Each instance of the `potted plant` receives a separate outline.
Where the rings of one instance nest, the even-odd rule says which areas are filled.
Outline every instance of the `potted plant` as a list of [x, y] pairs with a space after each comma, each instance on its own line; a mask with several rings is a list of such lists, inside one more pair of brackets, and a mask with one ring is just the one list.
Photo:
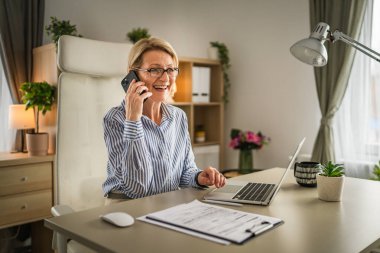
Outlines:
[[226, 105], [229, 101], [228, 96], [229, 89], [231, 85], [228, 73], [228, 71], [231, 66], [230, 64], [229, 51], [226, 45], [223, 43], [216, 41], [212, 42], [210, 42], [211, 47], [217, 48], [218, 52], [218, 57], [221, 63], [222, 67], [223, 76], [224, 82], [224, 91], [223, 100]]
[[249, 173], [254, 172], [254, 164], [252, 150], [257, 150], [261, 149], [264, 145], [269, 144], [270, 138], [262, 134], [261, 132], [255, 133], [251, 131], [243, 131], [239, 129], [232, 129], [230, 133], [231, 141], [230, 139], [229, 147], [235, 149], [239, 149], [239, 159], [238, 172], [241, 174], [245, 174]]
[[379, 181], [380, 181], [380, 160], [377, 165], [376, 163], [373, 169], [373, 172], [372, 172], [374, 176], [374, 177], [369, 178], [372, 180]]
[[141, 39], [146, 38], [148, 38], [152, 36], [150, 35], [147, 28], [134, 28], [136, 29], [131, 29], [133, 30], [129, 32], [128, 31], [127, 36], [132, 43], [134, 44]]
[[65, 35], [69, 35], [73, 36], [82, 37], [82, 35], [78, 34], [77, 33], [76, 25], [71, 25], [69, 20], [64, 20], [60, 21], [55, 17], [50, 17], [51, 20], [50, 25], [45, 27], [46, 33], [47, 31], [47, 35], [51, 35], [53, 41], [54, 41], [57, 47], [58, 41], [60, 36]]
[[26, 82], [22, 84], [20, 89], [23, 94], [22, 99], [26, 106], [26, 110], [32, 108], [35, 116], [35, 122], [36, 127], [34, 132], [26, 134], [27, 141], [27, 145], [28, 151], [30, 156], [47, 155], [48, 149], [48, 133], [40, 133], [40, 111], [44, 116], [48, 110], [49, 112], [52, 106], [55, 99], [54, 95], [55, 91], [55, 87], [50, 85], [46, 82]]
[[317, 187], [318, 195], [319, 199], [327, 201], [341, 201], [342, 197], [344, 182], [344, 167], [340, 164], [335, 164], [330, 161], [326, 164], [321, 166], [321, 172], [317, 174]]

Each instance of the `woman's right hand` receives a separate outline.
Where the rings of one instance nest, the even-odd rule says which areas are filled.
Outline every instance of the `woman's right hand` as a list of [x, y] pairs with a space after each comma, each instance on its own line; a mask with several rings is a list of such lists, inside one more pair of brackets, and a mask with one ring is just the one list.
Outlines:
[[[136, 121], [140, 120], [142, 115], [143, 105], [144, 100], [152, 95], [152, 93], [148, 91], [148, 89], [143, 81], [136, 82], [136, 80], [132, 80], [132, 81], [126, 93], [125, 100], [126, 102], [125, 107], [125, 111], [126, 119], [132, 121]], [[141, 94], [143, 91], [147, 91], [145, 93]]]

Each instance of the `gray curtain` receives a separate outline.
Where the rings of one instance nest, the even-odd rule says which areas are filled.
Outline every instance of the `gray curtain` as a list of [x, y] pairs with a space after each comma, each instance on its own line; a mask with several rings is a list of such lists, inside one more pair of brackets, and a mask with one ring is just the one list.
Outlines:
[[11, 93], [12, 99], [14, 103], [19, 103], [21, 100], [19, 89], [22, 83], [26, 81], [32, 81], [32, 69], [33, 65], [32, 54], [32, 48], [42, 45], [44, 14], [44, 6], [45, 0], [0, 0], [0, 53], [4, 68], [4, 70]]
[[[325, 67], [314, 68], [315, 79], [320, 108], [322, 116], [319, 131], [313, 147], [312, 157], [312, 161], [317, 161], [321, 163], [325, 163], [329, 161], [335, 162], [334, 143], [332, 123], [335, 113], [339, 108], [345, 93], [356, 49], [339, 40], [333, 44], [325, 43], [328, 53], [328, 63]], [[311, 30], [320, 22], [324, 22], [330, 25], [331, 31], [339, 30], [356, 40], [359, 36], [367, 2], [367, 0], [310, 0], [310, 20]]]

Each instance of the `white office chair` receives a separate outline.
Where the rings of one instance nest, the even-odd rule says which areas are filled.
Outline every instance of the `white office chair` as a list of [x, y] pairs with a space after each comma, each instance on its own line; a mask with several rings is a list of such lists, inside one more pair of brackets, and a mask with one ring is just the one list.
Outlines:
[[[81, 210], [103, 205], [105, 201], [101, 187], [106, 174], [107, 153], [103, 137], [102, 119], [107, 110], [120, 104], [125, 94], [120, 84], [127, 71], [128, 63], [128, 55], [132, 45], [124, 43], [115, 43], [99, 41], [65, 35], [61, 36], [58, 44], [57, 61], [58, 67], [61, 72], [58, 82], [58, 107], [56, 163], [57, 180], [57, 201], [58, 205], [53, 207], [51, 211], [54, 216], [63, 215], [77, 210]], [[53, 248], [57, 248], [59, 253], [76, 253], [95, 252], [82, 245], [55, 232], [53, 242]]]
[[104, 115], [111, 107], [119, 105], [125, 95], [120, 83], [127, 71], [128, 65], [128, 55], [132, 45], [125, 43], [115, 43], [93, 40], [65, 35], [60, 37], [57, 56], [58, 66], [61, 72], [58, 82], [58, 107], [56, 163], [57, 179], [57, 195], [58, 204], [68, 205], [75, 210], [81, 210], [103, 205], [104, 199], [101, 187], [106, 175], [107, 152], [103, 137], [103, 129], [102, 124]]

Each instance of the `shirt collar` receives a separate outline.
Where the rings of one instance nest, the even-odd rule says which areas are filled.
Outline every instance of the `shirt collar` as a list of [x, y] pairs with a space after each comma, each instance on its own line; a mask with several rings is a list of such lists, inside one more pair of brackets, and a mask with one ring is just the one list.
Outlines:
[[[173, 107], [169, 105], [166, 103], [162, 103], [161, 106], [163, 115], [162, 122], [167, 119], [172, 119], [173, 117]], [[125, 112], [125, 100], [124, 98], [121, 104], [121, 105], [123, 108]]]

